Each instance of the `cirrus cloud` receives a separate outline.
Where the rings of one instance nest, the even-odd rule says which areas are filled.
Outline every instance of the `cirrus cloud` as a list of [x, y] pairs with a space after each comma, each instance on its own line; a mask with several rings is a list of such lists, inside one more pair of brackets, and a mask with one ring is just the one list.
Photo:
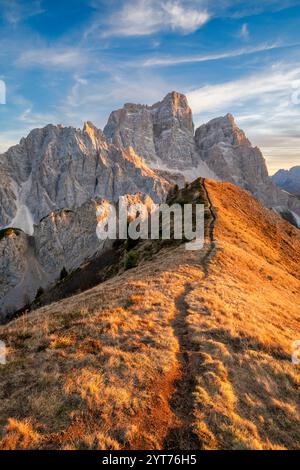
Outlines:
[[162, 30], [173, 30], [185, 34], [192, 33], [201, 27], [209, 20], [210, 16], [207, 11], [200, 6], [199, 2], [181, 1], [177, 1], [171, 0], [164, 2], [160, 0], [136, 0], [132, 1], [126, 1], [119, 12], [115, 12], [109, 17], [107, 22], [108, 28], [103, 34], [105, 36], [143, 36], [153, 34]]
[[27, 67], [33, 66], [37, 66], [53, 68], [70, 68], [77, 67], [83, 65], [87, 62], [87, 57], [85, 53], [79, 49], [75, 48], [54, 48], [40, 48], [24, 51], [20, 56], [17, 61], [17, 65]]

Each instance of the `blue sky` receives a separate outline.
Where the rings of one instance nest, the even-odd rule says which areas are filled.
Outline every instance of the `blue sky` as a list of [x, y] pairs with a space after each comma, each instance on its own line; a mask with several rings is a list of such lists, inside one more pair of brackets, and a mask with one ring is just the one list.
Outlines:
[[84, 121], [91, 120], [102, 129], [111, 111], [128, 102], [151, 104], [163, 98], [167, 92], [174, 90], [186, 93], [193, 111], [196, 126], [214, 117], [231, 112], [255, 145], [262, 147], [271, 173], [282, 167], [287, 168], [300, 163], [300, 1], [286, 0], [243, 1], [235, 0], [47, 0], [0, 0], [0, 79], [5, 82], [7, 89], [6, 105], [0, 104], [0, 151], [4, 151], [32, 129], [43, 126], [50, 122], [82, 127]]

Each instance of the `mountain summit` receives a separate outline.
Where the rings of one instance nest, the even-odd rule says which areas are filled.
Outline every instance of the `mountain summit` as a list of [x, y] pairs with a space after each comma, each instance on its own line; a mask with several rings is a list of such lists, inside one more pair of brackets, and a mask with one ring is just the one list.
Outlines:
[[201, 159], [197, 151], [194, 138], [194, 127], [191, 109], [188, 104], [186, 96], [176, 92], [171, 92], [162, 101], [150, 106], [135, 104], [125, 104], [122, 109], [112, 112], [104, 129], [104, 133], [110, 142], [125, 147], [131, 146], [151, 166], [160, 170], [179, 171], [188, 177], [191, 169], [197, 168], [198, 174], [204, 177], [216, 177], [213, 173]]

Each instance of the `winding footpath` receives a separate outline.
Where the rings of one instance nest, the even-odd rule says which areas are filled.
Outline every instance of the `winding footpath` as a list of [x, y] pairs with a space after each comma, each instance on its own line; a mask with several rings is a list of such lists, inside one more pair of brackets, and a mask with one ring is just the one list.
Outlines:
[[[188, 324], [187, 319], [189, 315], [187, 297], [193, 289], [192, 284], [188, 283], [184, 286], [184, 292], [175, 300], [177, 313], [172, 323], [172, 327], [179, 344], [179, 349], [177, 356], [179, 367], [179, 377], [175, 382], [175, 390], [170, 401], [170, 407], [176, 417], [176, 425], [169, 430], [164, 442], [164, 448], [171, 450], [181, 449], [188, 450], [198, 450], [202, 448], [202, 444], [194, 431], [194, 392], [196, 385], [194, 370], [195, 356], [199, 354], [199, 347], [193, 345], [190, 340]], [[211, 216], [208, 222], [209, 239], [200, 253], [200, 263], [202, 267], [206, 278], [209, 276], [209, 264], [215, 253], [217, 248], [214, 236], [214, 226], [217, 218], [205, 183], [205, 179], [201, 179], [201, 184], [204, 190], [207, 208], [209, 209]]]

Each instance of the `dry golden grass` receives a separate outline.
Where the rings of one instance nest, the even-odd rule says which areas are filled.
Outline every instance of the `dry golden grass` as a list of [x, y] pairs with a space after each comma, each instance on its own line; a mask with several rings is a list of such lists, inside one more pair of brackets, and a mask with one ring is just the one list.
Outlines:
[[218, 215], [215, 233], [218, 245], [218, 251], [210, 266], [209, 277], [191, 292], [187, 300], [189, 311], [188, 321], [191, 342], [200, 352], [194, 364], [197, 383], [195, 398], [196, 428], [205, 448], [261, 449], [300, 448], [300, 428], [299, 369], [291, 364], [291, 343], [300, 338], [300, 269], [299, 265], [300, 245], [299, 231], [262, 207], [246, 193], [231, 185], [222, 185], [211, 182], [208, 186], [209, 193]]
[[[179, 374], [177, 361], [178, 341], [174, 334], [171, 322], [176, 313], [176, 298], [182, 293], [185, 280], [192, 276], [190, 265], [181, 265], [181, 260], [185, 253], [182, 248], [161, 252], [152, 261], [125, 273], [85, 293], [49, 306], [22, 317], [1, 328], [0, 336], [9, 346], [8, 364], [0, 369], [0, 424], [2, 428], [2, 439], [0, 446], [5, 449], [18, 448], [49, 448], [72, 449], [92, 448], [109, 449], [134, 448], [161, 448], [166, 432], [175, 420], [168, 400], [172, 394], [174, 381]], [[12, 427], [11, 418], [18, 424]]]
[[[233, 186], [208, 182], [207, 187], [219, 216], [215, 228], [218, 248], [205, 277], [204, 260], [209, 243], [201, 253], [185, 251], [184, 246], [165, 248], [151, 260], [104, 283], [89, 291], [41, 309], [0, 328], [0, 338], [8, 345], [8, 363], [0, 369], [0, 448], [5, 449], [53, 448], [58, 449], [160, 449], [174, 441], [183, 448], [190, 435], [189, 424], [194, 431], [193, 446], [209, 449], [230, 448], [300, 448], [299, 370], [290, 363], [291, 341], [300, 339], [299, 322], [300, 288], [299, 258], [300, 250], [299, 231], [260, 206], [248, 194]], [[187, 362], [183, 363], [183, 354], [187, 355]]]

